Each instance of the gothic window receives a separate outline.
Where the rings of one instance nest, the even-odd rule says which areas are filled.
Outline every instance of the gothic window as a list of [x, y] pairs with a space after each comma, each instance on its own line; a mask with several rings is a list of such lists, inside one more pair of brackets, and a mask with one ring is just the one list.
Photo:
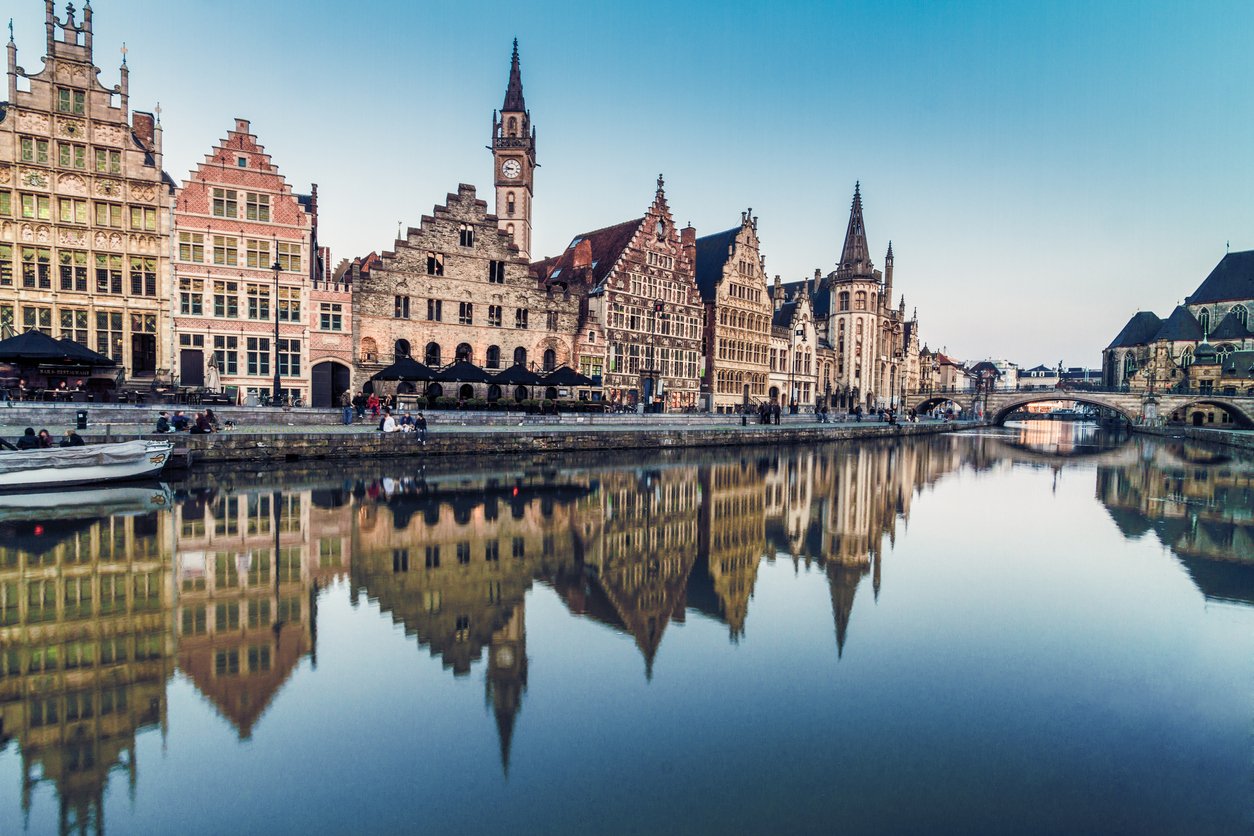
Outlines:
[[511, 137], [516, 137], [518, 132], [517, 119], [511, 116], [508, 120], [508, 135]]
[[473, 325], [473, 302], [459, 302], [459, 324], [464, 325]]
[[1192, 350], [1189, 348], [1185, 348], [1180, 358], [1179, 365], [1183, 368], [1187, 368], [1192, 365], [1194, 360]]
[[473, 355], [471, 346], [466, 343], [460, 343], [456, 349], [456, 360], [460, 361], [471, 362]]
[[486, 368], [491, 369], [499, 369], [501, 360], [500, 351], [499, 346], [493, 345], [488, 347], [486, 354]]
[[427, 256], [427, 275], [440, 276], [444, 275], [444, 258], [443, 254], [432, 251], [428, 251]]
[[429, 366], [439, 366], [441, 363], [441, 348], [439, 344], [435, 342], [431, 342], [427, 344], [425, 351], [424, 363]]
[[517, 308], [515, 314], [515, 329], [524, 329], [528, 328], [528, 310], [523, 308]]
[[504, 284], [505, 276], [505, 262], [497, 260], [491, 260], [489, 263], [489, 283]]
[[512, 224], [507, 224], [506, 231], [509, 236], [511, 240], [516, 242], [514, 225]]
[[462, 223], [459, 228], [459, 245], [463, 247], [472, 247], [474, 243], [474, 227], [470, 224]]
[[408, 319], [410, 315], [410, 297], [406, 296], [396, 295], [394, 302], [394, 318]]
[[397, 339], [394, 345], [394, 358], [397, 360], [409, 357], [410, 355], [410, 345], [408, 341], [404, 339]]
[[[514, 192], [509, 192], [507, 195], [506, 205], [507, 215], [511, 217], [515, 215], [516, 207], [516, 198]], [[513, 234], [512, 224], [508, 229], [511, 235]]]
[[546, 349], [543, 355], [543, 367], [544, 371], [549, 372], [553, 371], [556, 367], [556, 352], [552, 349]]
[[1208, 309], [1204, 308], [1198, 313], [1198, 320], [1204, 336], [1209, 334], [1210, 328], [1210, 313]]
[[1248, 327], [1248, 309], [1242, 304], [1238, 304], [1232, 308], [1231, 313], [1238, 322], [1244, 327]]
[[855, 295], [855, 306], [857, 310], [867, 310], [867, 295], [865, 291], [858, 291]]
[[1124, 370], [1123, 377], [1126, 380], [1131, 378], [1136, 373], [1138, 366], [1135, 356], [1132, 354], [1126, 354], [1123, 359]]
[[527, 353], [526, 349], [522, 347], [517, 347], [514, 352], [514, 364], [525, 366], [527, 362]]

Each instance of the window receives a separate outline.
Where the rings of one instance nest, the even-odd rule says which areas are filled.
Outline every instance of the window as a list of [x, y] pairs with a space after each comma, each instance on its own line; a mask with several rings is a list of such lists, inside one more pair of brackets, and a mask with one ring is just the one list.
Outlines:
[[440, 549], [438, 545], [429, 545], [425, 547], [425, 568], [430, 569], [438, 568], [440, 564]]
[[122, 169], [121, 160], [121, 152], [117, 150], [101, 149], [97, 148], [94, 153], [95, 163], [95, 170], [97, 173], [120, 174]]
[[213, 260], [214, 265], [231, 266], [238, 266], [238, 239], [233, 236], [214, 235], [213, 240]]
[[181, 277], [179, 281], [180, 297], [180, 313], [184, 315], [193, 315], [198, 316], [203, 314], [204, 280]]
[[52, 309], [47, 307], [24, 306], [22, 309], [24, 330], [39, 330], [51, 335], [52, 325]]
[[0, 286], [9, 287], [13, 286], [14, 266], [14, 248], [12, 244], [4, 243], [0, 243]]
[[278, 317], [281, 322], [299, 322], [301, 317], [301, 291], [299, 287], [279, 287], [278, 292]]
[[203, 263], [205, 258], [205, 237], [202, 233], [180, 232], [179, 237], [179, 259], [186, 262], [197, 263]]
[[57, 88], [57, 110], [62, 113], [85, 115], [85, 91], [62, 88]]
[[424, 363], [429, 366], [439, 366], [441, 363], [441, 349], [438, 343], [432, 342], [427, 344], [424, 355]]
[[328, 331], [341, 331], [343, 327], [342, 303], [320, 303], [320, 311], [319, 326], [321, 330]]
[[427, 254], [427, 275], [442, 276], [444, 273], [444, 257], [442, 253], [438, 253], [430, 250]]
[[45, 164], [49, 163], [49, 152], [50, 144], [48, 140], [29, 137], [20, 137], [20, 154], [22, 162]]
[[489, 262], [489, 283], [503, 284], [505, 280], [505, 264], [503, 261], [493, 260]]
[[51, 202], [49, 197], [44, 195], [21, 194], [20, 198], [21, 206], [21, 214], [23, 218], [45, 220], [51, 220]]
[[427, 321], [442, 321], [442, 301], [434, 299], [427, 299]]
[[528, 310], [520, 308], [515, 311], [515, 329], [526, 329], [528, 326]]
[[156, 210], [153, 208], [134, 206], [130, 208], [130, 229], [136, 231], [156, 231], [157, 227], [156, 217]]
[[1231, 313], [1234, 318], [1244, 327], [1248, 327], [1248, 309], [1242, 304], [1238, 304], [1232, 308]]
[[473, 352], [471, 346], [467, 343], [460, 343], [455, 350], [455, 357], [456, 361], [473, 362]]
[[238, 282], [217, 280], [214, 284], [214, 317], [235, 318], [239, 315], [238, 291], [239, 287]]
[[87, 160], [86, 147], [78, 144], [64, 143], [58, 143], [58, 163], [61, 167], [83, 170], [87, 169]]
[[[509, 192], [507, 195], [506, 208], [507, 206], [507, 215], [513, 217], [516, 213], [516, 196], [514, 192]], [[511, 224], [509, 231], [511, 235], [513, 234], [513, 229]]]
[[499, 346], [493, 345], [488, 347], [486, 354], [486, 368], [491, 369], [499, 369], [501, 360], [500, 355], [500, 350]]
[[502, 307], [498, 305], [489, 305], [488, 310], [488, 325], [494, 327], [501, 327], [502, 323]]
[[156, 334], [156, 314], [131, 314], [130, 319], [130, 324], [132, 333], [141, 333]]
[[410, 297], [398, 295], [394, 297], [394, 318], [408, 319], [410, 315]]
[[269, 287], [256, 284], [247, 284], [246, 288], [247, 306], [247, 315], [249, 319], [258, 320], [268, 320], [270, 316], [270, 291]]
[[469, 302], [461, 302], [459, 305], [459, 317], [458, 321], [460, 325], [473, 325], [473, 303]]
[[[51, 252], [49, 248], [29, 247], [22, 247], [22, 287], [27, 288], [51, 289], [50, 269], [51, 261]], [[115, 256], [119, 260], [121, 257]]]
[[60, 250], [58, 254], [60, 270], [60, 279], [61, 291], [87, 292], [88, 271], [87, 264], [88, 254], [83, 251]]
[[270, 269], [272, 265], [270, 257], [270, 241], [250, 239], [246, 241], [246, 267], [260, 269]]
[[96, 311], [96, 351], [120, 362], [123, 360], [122, 313], [114, 312]]
[[512, 553], [514, 558], [521, 559], [525, 557], [525, 540], [521, 537], [514, 537], [512, 541]]
[[247, 337], [246, 342], [247, 374], [251, 376], [265, 376], [271, 374], [270, 363], [270, 338], [264, 337]]
[[131, 295], [155, 297], [157, 293], [156, 280], [156, 258], [130, 257], [130, 263]]
[[221, 188], [212, 188], [212, 203], [211, 207], [212, 215], [217, 217], [238, 218], [238, 195], [236, 190]]
[[1210, 331], [1210, 321], [1211, 319], [1209, 309], [1203, 308], [1198, 314], [1198, 321], [1202, 330], [1204, 338], [1208, 336]]
[[558, 315], [556, 311], [548, 311], [546, 314], [546, 330], [550, 332], [556, 332], [558, 329]]
[[456, 545], [456, 556], [458, 564], [464, 566], [469, 565], [471, 554], [471, 545], [467, 542], [463, 542]]
[[0, 191], [0, 216], [12, 216], [12, 193], [6, 190], [4, 191]]
[[221, 375], [238, 375], [238, 338], [234, 336], [223, 336], [215, 335], [213, 339], [215, 363]]
[[270, 199], [269, 195], [247, 192], [246, 195], [246, 220], [267, 222], [270, 221]]
[[867, 306], [867, 295], [865, 291], [858, 291], [855, 295], [855, 306], [857, 310], [866, 310]]
[[474, 228], [471, 224], [461, 223], [459, 229], [459, 245], [462, 247], [472, 247], [474, 243]]
[[278, 340], [278, 357], [279, 373], [284, 376], [291, 377], [300, 377], [301, 369], [300, 355], [301, 351], [301, 341], [297, 339], [282, 339]]
[[97, 226], [101, 226], [115, 228], [121, 228], [123, 224], [123, 208], [121, 205], [98, 202], [95, 205], [95, 222]]
[[404, 358], [410, 357], [411, 349], [410, 343], [404, 339], [397, 339], [394, 344], [394, 358], [398, 360]]
[[556, 352], [552, 349], [546, 349], [543, 355], [543, 367], [544, 371], [549, 372], [556, 370]]
[[525, 366], [527, 362], [527, 353], [526, 349], [522, 347], [517, 347], [514, 352], [514, 365], [520, 365]]
[[409, 553], [407, 549], [393, 549], [392, 555], [393, 561], [393, 573], [409, 572]]
[[282, 271], [289, 272], [302, 272], [302, 266], [301, 243], [277, 242], [277, 260]]

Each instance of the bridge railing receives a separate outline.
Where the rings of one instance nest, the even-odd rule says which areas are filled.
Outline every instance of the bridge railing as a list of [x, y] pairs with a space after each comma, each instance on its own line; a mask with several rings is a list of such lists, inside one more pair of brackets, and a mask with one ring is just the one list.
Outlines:
[[[1130, 388], [1126, 386], [1111, 387], [1088, 384], [1076, 384], [1060, 386], [1040, 386], [1022, 385], [1011, 388], [996, 388], [986, 394], [999, 395], [1036, 394], [1043, 395], [1056, 395], [1061, 401], [1071, 396], [1081, 396], [1086, 393], [1093, 394], [1125, 394], [1148, 395], [1152, 393], [1147, 390]], [[1210, 397], [1254, 397], [1254, 379], [1248, 387], [1241, 389], [1234, 387], [1224, 387], [1208, 390], [1195, 387], [1177, 386], [1154, 390], [1152, 394], [1160, 396], [1172, 395]], [[907, 392], [907, 398], [911, 399], [935, 396], [953, 396], [972, 397], [977, 393], [972, 389], [934, 387]]]

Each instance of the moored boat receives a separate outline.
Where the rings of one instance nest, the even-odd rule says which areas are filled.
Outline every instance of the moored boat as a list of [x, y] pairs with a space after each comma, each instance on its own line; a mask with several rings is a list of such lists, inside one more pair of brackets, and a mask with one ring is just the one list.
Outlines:
[[8, 490], [83, 485], [141, 478], [158, 474], [169, 460], [173, 444], [166, 441], [137, 440], [126, 442], [15, 451], [0, 451], [0, 490]]

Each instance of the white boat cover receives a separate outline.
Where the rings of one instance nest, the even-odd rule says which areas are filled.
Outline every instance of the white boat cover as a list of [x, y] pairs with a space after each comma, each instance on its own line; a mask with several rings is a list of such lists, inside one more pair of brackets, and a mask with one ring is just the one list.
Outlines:
[[128, 442], [88, 445], [77, 447], [58, 447], [36, 450], [0, 451], [0, 475], [42, 468], [56, 468], [61, 469], [129, 464], [149, 455], [148, 442], [141, 440]]

